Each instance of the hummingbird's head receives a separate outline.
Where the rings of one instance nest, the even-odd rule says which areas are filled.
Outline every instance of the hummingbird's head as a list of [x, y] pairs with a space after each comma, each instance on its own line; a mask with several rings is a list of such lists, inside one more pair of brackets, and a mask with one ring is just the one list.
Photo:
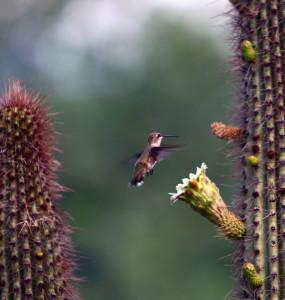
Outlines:
[[148, 144], [154, 147], [156, 147], [160, 146], [160, 145], [162, 138], [167, 137], [179, 137], [175, 135], [163, 135], [159, 133], [155, 132], [153, 133], [151, 133], [148, 138]]
[[163, 137], [163, 135], [159, 133], [155, 132], [153, 133], [151, 133], [148, 137], [148, 144], [154, 146], [154, 147], [156, 146], [160, 146], [161, 141]]

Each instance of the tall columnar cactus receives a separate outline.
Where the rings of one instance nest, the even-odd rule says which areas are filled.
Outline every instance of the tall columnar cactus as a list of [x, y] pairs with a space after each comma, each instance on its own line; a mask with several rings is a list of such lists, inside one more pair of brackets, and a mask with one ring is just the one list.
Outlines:
[[[237, 156], [236, 160], [241, 180], [240, 193], [234, 202], [237, 209], [241, 209], [244, 221], [247, 228], [247, 236], [239, 245], [235, 261], [238, 275], [240, 279], [240, 288], [243, 292], [238, 295], [242, 299], [283, 299], [285, 285], [284, 260], [285, 232], [284, 227], [285, 181], [284, 104], [285, 38], [285, 2], [281, 0], [253, 0], [249, 1], [232, 1], [237, 10], [233, 16], [236, 34], [236, 55], [234, 61], [235, 66], [239, 71], [239, 99], [239, 106], [236, 111], [234, 122], [242, 129], [243, 135], [235, 144]], [[248, 262], [253, 264], [263, 283], [261, 287], [253, 289], [245, 278], [240, 275], [243, 264]]]
[[73, 285], [76, 278], [73, 274], [75, 267], [73, 256], [74, 251], [69, 236], [71, 229], [62, 216], [57, 211], [55, 204], [60, 197], [60, 192], [66, 190], [56, 182], [56, 177], [54, 173], [60, 165], [54, 158], [53, 153], [55, 149], [54, 127], [44, 101], [31, 90], [27, 90], [19, 80], [11, 80], [7, 89], [3, 91], [0, 97], [0, 230], [0, 296], [1, 300], [16, 299], [68, 299], [77, 296]]
[[[235, 214], [240, 216], [246, 228], [246, 233], [236, 243], [233, 258], [234, 273], [238, 283], [232, 295], [232, 299], [285, 299], [285, 150], [285, 134], [284, 130], [285, 96], [285, 0], [231, 0], [234, 7], [229, 13], [232, 20], [235, 55], [232, 61], [235, 83], [237, 90], [238, 106], [235, 111], [231, 126], [226, 126], [220, 122], [212, 124], [213, 134], [222, 139], [231, 139], [230, 144], [231, 150], [236, 162], [237, 177], [239, 184], [237, 195], [233, 201], [235, 209]], [[171, 197], [185, 201], [184, 196], [192, 185], [183, 180], [187, 185], [177, 185], [177, 193]], [[207, 202], [207, 212], [212, 211], [212, 204]], [[193, 207], [192, 201], [187, 198], [188, 203]], [[198, 203], [199, 207], [204, 211], [203, 207]], [[199, 211], [195, 205], [194, 210]]]

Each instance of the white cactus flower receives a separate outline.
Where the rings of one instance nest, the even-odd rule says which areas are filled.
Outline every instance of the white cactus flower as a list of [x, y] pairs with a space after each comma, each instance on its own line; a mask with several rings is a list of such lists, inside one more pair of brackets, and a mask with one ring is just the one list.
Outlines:
[[182, 181], [184, 183], [176, 185], [176, 193], [169, 193], [170, 196], [171, 194], [171, 202], [174, 203], [178, 200], [178, 196], [184, 193], [185, 191], [185, 189], [188, 185], [189, 181], [191, 181], [195, 180], [202, 174], [206, 175], [205, 174], [205, 169], [206, 171], [207, 167], [205, 163], [202, 163], [201, 168], [197, 167], [196, 174], [191, 173], [189, 174], [189, 178], [183, 178]]

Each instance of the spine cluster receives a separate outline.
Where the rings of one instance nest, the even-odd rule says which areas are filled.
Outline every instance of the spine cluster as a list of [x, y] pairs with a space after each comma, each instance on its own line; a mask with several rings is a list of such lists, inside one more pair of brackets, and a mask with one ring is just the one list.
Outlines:
[[54, 128], [44, 102], [40, 97], [31, 90], [27, 90], [19, 80], [10, 80], [8, 88], [3, 91], [0, 97], [0, 230], [0, 296], [1, 300], [16, 299], [68, 299], [75, 296], [74, 282], [78, 279], [72, 274], [76, 266], [73, 257], [74, 251], [69, 236], [71, 229], [56, 209], [55, 203], [60, 197], [60, 192], [66, 190], [56, 182], [55, 171], [61, 166], [54, 158], [53, 154], [55, 141], [53, 136]]
[[[235, 200], [237, 210], [242, 211], [243, 220], [247, 229], [247, 235], [239, 244], [239, 251], [236, 252], [234, 261], [240, 283], [237, 294], [239, 299], [285, 299], [285, 271], [284, 267], [285, 233], [285, 137], [284, 127], [285, 41], [285, 0], [251, 0], [249, 1], [230, 1], [235, 5], [232, 14], [234, 22], [236, 53], [233, 63], [235, 72], [238, 68], [240, 81], [236, 83], [240, 88], [238, 95], [239, 106], [235, 113], [236, 117], [232, 122], [241, 129], [243, 134], [235, 143], [234, 155], [236, 156], [237, 168], [240, 175], [241, 188]], [[250, 285], [243, 274], [242, 269], [243, 263], [252, 263], [263, 284], [256, 287]]]

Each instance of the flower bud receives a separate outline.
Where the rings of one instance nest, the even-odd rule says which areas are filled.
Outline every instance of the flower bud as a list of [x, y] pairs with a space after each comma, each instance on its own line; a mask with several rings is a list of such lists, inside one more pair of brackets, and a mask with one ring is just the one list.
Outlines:
[[250, 155], [247, 159], [249, 164], [252, 166], [254, 166], [258, 165], [258, 161], [259, 162], [257, 157], [253, 155]]
[[206, 170], [207, 166], [203, 162], [201, 168], [197, 168], [196, 174], [189, 174], [189, 179], [185, 177], [182, 181], [183, 183], [176, 186], [177, 193], [170, 193], [172, 202], [177, 200], [181, 200], [187, 203], [196, 211], [219, 227], [227, 238], [234, 239], [240, 239], [245, 235], [246, 229], [243, 223], [238, 216], [228, 210], [220, 195], [219, 190], [216, 186], [206, 175]]
[[211, 126], [213, 130], [213, 135], [221, 139], [231, 140], [240, 138], [242, 134], [242, 130], [240, 128], [232, 126], [227, 126], [220, 122], [216, 122], [211, 125]]
[[253, 264], [249, 263], [245, 263], [243, 266], [243, 272], [248, 282], [252, 287], [256, 288], [261, 286], [262, 285], [262, 281], [260, 276], [257, 272]]
[[248, 62], [254, 62], [256, 59], [256, 53], [251, 42], [248, 40], [244, 40], [241, 45], [241, 47], [244, 59]]

